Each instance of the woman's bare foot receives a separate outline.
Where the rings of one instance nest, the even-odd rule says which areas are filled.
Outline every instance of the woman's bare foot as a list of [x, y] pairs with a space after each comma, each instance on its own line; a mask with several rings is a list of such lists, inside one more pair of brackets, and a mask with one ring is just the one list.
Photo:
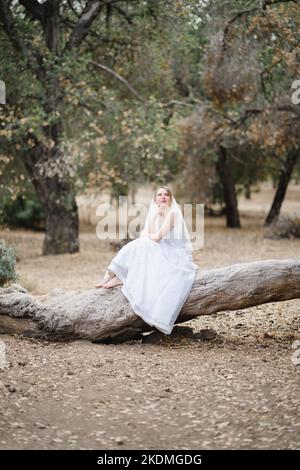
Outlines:
[[117, 287], [115, 286], [121, 285], [123, 284], [121, 280], [116, 276], [114, 277], [110, 280], [110, 281], [103, 285], [105, 286], [102, 287], [106, 288], [108, 288]]
[[95, 286], [95, 287], [99, 288], [104, 287], [105, 284], [116, 276], [114, 273], [107, 270], [101, 282]]

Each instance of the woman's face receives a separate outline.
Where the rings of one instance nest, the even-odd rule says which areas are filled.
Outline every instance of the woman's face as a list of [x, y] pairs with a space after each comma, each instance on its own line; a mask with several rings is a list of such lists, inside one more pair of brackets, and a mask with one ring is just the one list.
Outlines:
[[166, 207], [170, 205], [171, 197], [168, 193], [164, 188], [160, 188], [156, 194], [155, 201], [157, 205], [164, 207]]

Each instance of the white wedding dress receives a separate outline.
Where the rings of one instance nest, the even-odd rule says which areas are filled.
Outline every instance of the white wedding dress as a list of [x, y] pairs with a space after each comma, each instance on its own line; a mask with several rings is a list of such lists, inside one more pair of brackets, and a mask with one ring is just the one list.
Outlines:
[[[168, 238], [164, 238], [158, 242], [154, 241], [147, 237], [140, 237], [126, 244], [111, 261], [108, 269], [117, 275], [123, 283], [121, 290], [130, 303], [134, 312], [142, 318], [145, 322], [166, 334], [170, 334], [177, 318], [192, 289], [198, 267], [193, 261], [191, 252], [186, 250], [184, 240], [173, 237], [174, 226], [169, 233]], [[159, 226], [163, 225], [159, 221]]]

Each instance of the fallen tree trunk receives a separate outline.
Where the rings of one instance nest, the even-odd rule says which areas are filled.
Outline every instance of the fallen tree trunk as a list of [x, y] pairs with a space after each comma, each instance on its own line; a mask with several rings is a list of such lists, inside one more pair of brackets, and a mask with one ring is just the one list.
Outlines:
[[[60, 289], [55, 289], [48, 294], [34, 297], [18, 284], [13, 284], [9, 287], [0, 289], [0, 333], [19, 334], [51, 340], [65, 340], [84, 339], [102, 342], [112, 341], [117, 342], [140, 337], [141, 333], [154, 330], [135, 314], [120, 288], [108, 289], [92, 289], [82, 293], [74, 292], [65, 292]], [[242, 309], [261, 304], [300, 298], [300, 259], [295, 258], [281, 260], [277, 259], [235, 264], [227, 267], [203, 271], [199, 270], [192, 290], [176, 322], [181, 323], [201, 315], [209, 315], [217, 312]]]

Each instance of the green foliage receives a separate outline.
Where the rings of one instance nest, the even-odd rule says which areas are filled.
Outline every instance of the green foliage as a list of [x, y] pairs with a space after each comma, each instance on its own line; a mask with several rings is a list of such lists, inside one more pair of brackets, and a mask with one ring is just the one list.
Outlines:
[[[186, 147], [190, 157], [201, 161], [191, 162], [190, 169], [206, 176], [202, 170], [202, 159], [210, 169], [214, 165], [215, 145], [221, 143], [232, 154], [235, 181], [242, 185], [266, 176], [259, 149], [265, 146], [272, 156], [275, 145], [280, 155], [286, 151], [291, 131], [289, 125], [270, 126], [271, 117], [260, 123], [256, 115], [243, 117], [246, 109], [272, 105], [280, 94], [289, 89], [292, 77], [296, 76], [299, 14], [293, 2], [275, 2], [262, 14], [259, 0], [138, 0], [124, 1], [101, 10], [78, 50], [69, 50], [64, 47], [83, 9], [82, 2], [60, 2], [59, 48], [51, 52], [45, 42], [45, 37], [40, 22], [25, 14], [25, 7], [18, 2], [9, 2], [17, 29], [27, 53], [17, 54], [2, 27], [0, 31], [1, 53], [0, 61], [1, 77], [7, 84], [7, 105], [0, 108], [0, 216], [5, 206], [8, 223], [39, 225], [43, 217], [36, 201], [20, 202], [19, 195], [26, 193], [31, 184], [26, 178], [25, 162], [41, 146], [35, 170], [40, 178], [57, 177], [74, 181], [76, 191], [110, 189], [113, 197], [128, 193], [130, 187], [146, 182], [166, 183], [182, 173], [182, 160], [180, 155], [178, 121], [196, 110], [191, 103], [208, 104], [213, 110], [210, 120], [200, 121], [194, 135], [198, 136], [197, 151], [191, 154], [192, 145]], [[92, 65], [91, 60], [110, 68], [124, 80], [118, 80], [116, 76]], [[58, 123], [61, 128], [56, 143], [48, 129]], [[125, 79], [143, 99], [138, 99], [126, 85]], [[227, 33], [220, 51], [220, 40], [226, 29]], [[243, 153], [245, 141], [253, 149]], [[10, 207], [17, 212], [15, 221], [9, 212]], [[52, 101], [54, 89], [59, 99]], [[57, 152], [54, 157], [51, 152], [54, 147]]]
[[150, 100], [147, 106], [143, 104], [116, 100], [113, 92], [103, 88], [103, 111], [99, 111], [96, 119], [92, 119], [82, 136], [81, 154], [80, 155], [81, 161], [89, 161], [88, 166], [83, 165], [80, 181], [85, 181], [92, 188], [96, 185], [100, 188], [110, 187], [119, 188], [119, 194], [127, 194], [128, 189], [132, 184], [141, 183], [145, 181], [164, 181], [176, 173], [178, 166], [177, 131], [173, 120], [166, 126], [164, 122], [168, 113], [155, 99]]
[[[74, 24], [82, 12], [82, 5], [74, 3], [71, 9], [69, 2], [61, 2], [60, 17], [65, 20], [61, 23], [60, 51], [56, 53], [48, 49], [40, 23], [24, 15], [24, 7], [15, 2], [11, 7], [18, 31], [26, 47], [26, 54], [16, 54], [3, 29], [0, 33], [0, 42], [4, 46], [0, 61], [2, 78], [7, 84], [7, 105], [1, 110], [0, 129], [1, 154], [0, 159], [0, 199], [3, 206], [23, 192], [24, 172], [23, 162], [41, 145], [40, 160], [37, 165], [40, 177], [55, 177], [74, 180], [76, 190], [111, 188], [112, 194], [127, 193], [129, 185], [149, 181], [165, 182], [173, 178], [179, 170], [176, 129], [176, 120], [178, 115], [187, 111], [184, 107], [177, 110], [161, 106], [163, 102], [188, 96], [192, 88], [199, 88], [198, 63], [204, 38], [198, 34], [198, 16], [202, 10], [197, 1], [182, 2], [142, 1], [120, 2], [121, 9], [105, 9], [96, 19], [90, 32], [78, 51], [70, 51], [63, 47]], [[108, 73], [91, 66], [91, 60], [105, 64], [129, 82], [146, 101], [139, 101], [125, 85]], [[62, 131], [56, 144], [49, 135], [49, 127], [60, 123]], [[50, 106], [54, 81], [57, 85], [55, 91], [61, 98], [53, 110]], [[62, 158], [44, 158], [44, 154], [50, 153], [54, 143]], [[122, 11], [122, 7], [128, 16], [132, 16], [132, 21], [128, 21]]]
[[8, 200], [2, 209], [0, 213], [0, 223], [6, 225], [10, 227], [19, 227], [26, 228], [34, 230], [45, 230], [45, 213], [43, 208], [35, 195], [31, 194], [30, 196], [18, 195], [15, 201]]
[[16, 249], [14, 245], [9, 245], [11, 246], [6, 245], [4, 240], [0, 239], [0, 286], [3, 287], [8, 283], [12, 281], [16, 281], [18, 276], [15, 272], [16, 256]]

